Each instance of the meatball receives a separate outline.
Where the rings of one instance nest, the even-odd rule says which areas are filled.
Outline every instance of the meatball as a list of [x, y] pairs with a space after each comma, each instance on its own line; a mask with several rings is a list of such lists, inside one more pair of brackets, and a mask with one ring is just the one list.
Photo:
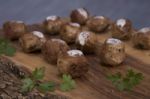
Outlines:
[[95, 45], [97, 42], [97, 37], [94, 33], [87, 31], [83, 31], [81, 32], [77, 35], [76, 42], [77, 48], [81, 50], [85, 53], [89, 54], [90, 53], [94, 53], [96, 45], [95, 47]]
[[32, 31], [34, 32], [24, 34], [19, 40], [19, 42], [21, 46], [24, 51], [30, 53], [28, 52], [32, 52], [36, 51], [41, 50], [41, 48], [43, 44], [46, 40], [43, 34], [44, 33], [42, 33], [38, 31]]
[[70, 48], [69, 47], [66, 43], [66, 42], [60, 39], [53, 39], [46, 41], [42, 47], [42, 53], [44, 57], [49, 63], [56, 64], [57, 62], [58, 57], [65, 52], [67, 52]]
[[3, 26], [3, 30], [5, 34], [5, 37], [11, 40], [15, 40], [20, 38], [18, 37], [20, 37], [24, 34], [26, 33], [26, 27], [25, 23], [24, 23], [21, 21], [8, 21], [4, 23]]
[[87, 10], [83, 8], [79, 8], [74, 10], [73, 10], [70, 15], [71, 21], [76, 23], [80, 23], [78, 24], [84, 25], [88, 19], [89, 18], [89, 14]]
[[132, 24], [130, 20], [128, 19], [118, 19], [114, 25], [112, 27], [112, 37], [115, 38], [123, 40], [127, 40], [131, 38], [133, 30], [132, 28]]
[[76, 38], [78, 34], [80, 31], [80, 25], [77, 23], [71, 23], [64, 25], [61, 29], [60, 34], [61, 38], [68, 43], [75, 43]]
[[51, 34], [58, 34], [61, 28], [61, 27], [64, 23], [64, 22], [60, 17], [56, 16], [51, 16], [47, 17], [45, 21], [43, 23], [44, 28], [46, 33]]
[[109, 65], [114, 66], [121, 64], [125, 59], [126, 54], [125, 53], [125, 44], [121, 41], [117, 39], [111, 38], [110, 38], [106, 40], [102, 46], [99, 56], [100, 59], [102, 63]]
[[84, 75], [88, 72], [89, 64], [87, 60], [83, 54], [82, 51], [78, 50], [70, 50], [68, 51], [60, 57], [58, 59], [57, 63], [57, 67], [61, 75], [62, 74], [70, 74], [73, 78], [80, 77]]
[[140, 29], [140, 30], [133, 34], [132, 40], [135, 47], [141, 48], [144, 49], [150, 49], [150, 28], [148, 27], [147, 27]]
[[87, 21], [86, 26], [87, 24], [87, 26], [90, 30], [98, 33], [103, 32], [108, 28], [110, 23], [108, 18], [107, 18], [103, 16], [96, 16], [91, 18]]

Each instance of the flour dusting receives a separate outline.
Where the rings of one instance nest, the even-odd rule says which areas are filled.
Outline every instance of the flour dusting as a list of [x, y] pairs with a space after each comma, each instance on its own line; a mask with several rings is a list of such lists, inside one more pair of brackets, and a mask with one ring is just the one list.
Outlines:
[[126, 20], [124, 19], [121, 19], [117, 20], [117, 26], [124, 27], [125, 23], [126, 25]]
[[108, 39], [107, 39], [106, 43], [111, 44], [118, 44], [122, 43], [122, 41], [118, 39], [110, 38]]
[[48, 21], [49, 20], [54, 21], [59, 17], [52, 15], [54, 16], [49, 16], [45, 19]]
[[87, 11], [82, 8], [77, 9], [78, 12], [86, 18], [88, 18], [88, 14]]
[[70, 23], [70, 25], [76, 27], [80, 27], [80, 24], [76, 23]]
[[104, 19], [104, 16], [96, 16], [93, 18], [98, 19]]
[[40, 38], [44, 38], [44, 36], [42, 32], [36, 31], [31, 32], [34, 33], [32, 34]]
[[67, 51], [67, 54], [70, 56], [76, 57], [77, 56], [82, 56], [83, 54], [83, 52], [79, 50], [71, 50]]
[[88, 31], [83, 31], [85, 32], [81, 32], [78, 36], [79, 43], [83, 46], [84, 46], [90, 34]]
[[150, 27], [147, 27], [140, 29], [139, 32], [145, 33], [150, 31]]

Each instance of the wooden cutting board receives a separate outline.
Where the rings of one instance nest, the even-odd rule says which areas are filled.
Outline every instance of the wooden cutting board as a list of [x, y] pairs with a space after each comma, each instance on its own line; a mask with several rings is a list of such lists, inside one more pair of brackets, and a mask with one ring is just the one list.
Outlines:
[[[57, 93], [65, 95], [71, 98], [72, 99], [150, 99], [150, 50], [143, 50], [135, 49], [132, 44], [132, 43], [128, 41], [129, 42], [125, 42], [126, 46], [126, 49], [127, 57], [123, 64], [119, 66], [115, 67], [108, 67], [101, 65], [99, 59], [94, 55], [90, 55], [86, 56], [89, 61], [91, 65], [88, 73], [86, 76], [79, 79], [76, 79], [77, 85], [76, 89], [73, 90], [69, 92], [62, 92], [58, 90], [54, 91]], [[43, 67], [43, 65], [46, 69], [45, 76], [45, 80], [60, 82], [60, 77], [57, 70], [56, 66], [50, 64], [45, 61], [40, 53], [27, 54], [22, 51], [19, 45], [15, 42], [12, 43], [17, 47], [17, 52], [14, 57], [5, 57], [7, 58], [20, 66], [23, 66], [32, 71], [33, 70], [37, 67]], [[119, 72], [124, 73], [130, 68], [131, 68], [136, 71], [143, 73], [145, 79], [130, 92], [122, 92], [118, 91], [106, 77], [108, 75], [112, 73]], [[40, 25], [31, 25], [27, 27], [29, 31], [36, 30], [42, 31]], [[106, 38], [110, 37], [110, 34], [100, 34], [98, 35], [100, 43], [101, 42], [105, 42], [104, 41]], [[2, 34], [2, 31], [0, 31], [0, 34]]]

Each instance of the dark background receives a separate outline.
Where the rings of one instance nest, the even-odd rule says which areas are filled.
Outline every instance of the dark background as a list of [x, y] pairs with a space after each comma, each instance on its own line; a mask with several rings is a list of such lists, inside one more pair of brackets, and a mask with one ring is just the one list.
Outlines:
[[0, 0], [0, 27], [4, 21], [9, 20], [22, 20], [29, 24], [40, 22], [46, 17], [50, 15], [69, 16], [69, 14], [71, 10], [76, 8], [83, 7], [87, 8], [92, 15], [103, 15], [111, 18], [114, 20], [118, 19], [116, 18], [121, 18], [123, 17], [131, 19], [134, 25], [134, 27], [138, 28], [145, 27], [149, 27], [150, 25], [150, 0]]

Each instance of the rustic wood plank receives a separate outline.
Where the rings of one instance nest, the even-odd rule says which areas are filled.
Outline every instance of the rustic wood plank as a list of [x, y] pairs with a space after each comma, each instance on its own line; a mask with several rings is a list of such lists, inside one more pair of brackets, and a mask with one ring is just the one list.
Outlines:
[[[115, 67], [107, 67], [100, 64], [100, 60], [94, 55], [88, 55], [87, 57], [91, 65], [88, 73], [86, 76], [79, 79], [76, 79], [77, 83], [77, 88], [74, 90], [70, 92], [62, 92], [56, 89], [56, 93], [62, 94], [70, 97], [73, 99], [122, 99], [150, 99], [150, 76], [149, 78], [150, 72], [150, 51], [148, 50], [143, 50], [135, 49], [132, 44], [131, 42], [125, 42], [126, 44], [126, 49], [127, 57], [124, 63], [119, 66]], [[56, 66], [50, 64], [46, 62], [41, 54], [27, 54], [23, 52], [22, 51], [17, 43], [13, 43], [17, 48], [17, 52], [15, 56], [13, 57], [6, 57], [11, 60], [17, 64], [20, 64], [30, 70], [36, 69], [34, 68], [38, 67], [45, 66], [46, 70], [45, 76], [45, 80], [53, 80], [57, 82], [60, 82], [60, 77], [57, 70]], [[106, 76], [111, 73], [113, 73], [119, 71], [123, 73], [129, 68], [131, 68], [139, 72], [143, 73], [144, 77], [144, 79], [141, 83], [141, 84], [137, 86], [130, 92], [120, 92], [113, 86], [111, 82], [107, 80]], [[98, 35], [100, 43], [101, 42], [105, 42], [103, 41], [111, 35], [108, 34], [100, 34]], [[43, 31], [39, 27], [38, 25], [30, 26], [30, 31], [33, 30], [38, 30]]]

